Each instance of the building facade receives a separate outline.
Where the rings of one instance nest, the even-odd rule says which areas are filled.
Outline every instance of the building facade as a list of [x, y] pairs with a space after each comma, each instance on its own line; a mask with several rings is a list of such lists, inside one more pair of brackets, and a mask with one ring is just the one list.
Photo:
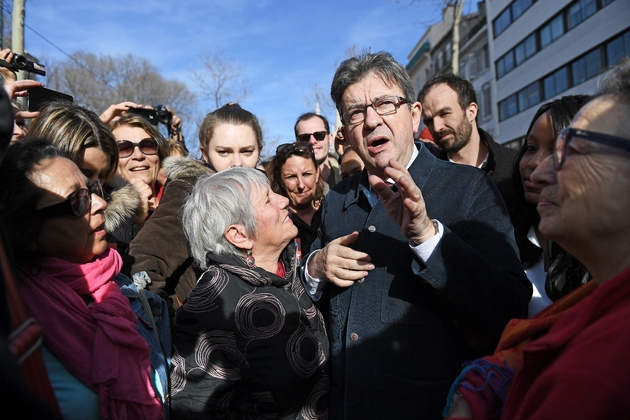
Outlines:
[[594, 93], [600, 75], [620, 61], [621, 57], [630, 55], [630, 0], [489, 0], [487, 12], [492, 34], [493, 60], [496, 81], [498, 120], [498, 135], [500, 142], [520, 144], [534, 114], [541, 104], [562, 96], [571, 94]]
[[[535, 112], [542, 103], [564, 95], [594, 92], [600, 75], [616, 64], [625, 56], [630, 56], [630, 0], [486, 0], [478, 3], [478, 12], [462, 17], [460, 52], [459, 74], [471, 81], [475, 87], [479, 108], [478, 125], [493, 135], [496, 141], [516, 148], [522, 143], [524, 135]], [[407, 68], [417, 90], [416, 82], [427, 79], [439, 72], [450, 71], [449, 67], [436, 64], [452, 36], [452, 30], [443, 25], [452, 25], [452, 17], [450, 22], [443, 21], [441, 38], [426, 46], [422, 58], [411, 65], [421, 47], [420, 42], [413, 50]], [[422, 38], [427, 42], [434, 35], [432, 27]], [[419, 76], [420, 67], [421, 63], [424, 77]], [[481, 15], [486, 22], [480, 24]]]

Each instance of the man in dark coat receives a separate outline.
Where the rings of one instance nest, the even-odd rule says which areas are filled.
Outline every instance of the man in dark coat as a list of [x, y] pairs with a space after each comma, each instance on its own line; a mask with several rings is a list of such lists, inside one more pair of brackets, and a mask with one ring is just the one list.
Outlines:
[[335, 74], [330, 93], [342, 117], [344, 136], [367, 166], [362, 172], [341, 181], [328, 195], [323, 205], [322, 224], [312, 252], [303, 262], [303, 277], [307, 291], [316, 301], [326, 287], [330, 295], [329, 332], [331, 355], [330, 418], [360, 419], [405, 418], [440, 419], [446, 395], [463, 362], [492, 350], [509, 318], [525, 316], [532, 289], [521, 268], [509, 218], [496, 187], [484, 173], [466, 165], [454, 165], [437, 159], [422, 144], [415, 148], [413, 136], [418, 127], [422, 110], [420, 103], [413, 101], [414, 92], [408, 75], [389, 53], [368, 53], [344, 61]]
[[513, 195], [513, 188], [511, 182], [514, 160], [518, 151], [496, 143], [488, 133], [477, 126], [477, 119], [478, 107], [474, 88], [469, 81], [453, 74], [441, 74], [428, 81], [423, 87], [418, 95], [418, 100], [422, 105], [423, 120], [439, 149], [432, 150], [438, 158], [460, 164], [466, 164], [480, 168], [490, 176], [497, 186], [505, 202], [509, 203]]

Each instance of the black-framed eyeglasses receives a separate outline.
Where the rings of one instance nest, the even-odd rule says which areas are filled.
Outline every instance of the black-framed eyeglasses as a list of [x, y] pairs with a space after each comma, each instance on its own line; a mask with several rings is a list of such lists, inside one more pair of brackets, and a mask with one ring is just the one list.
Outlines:
[[129, 157], [133, 154], [136, 147], [145, 155], [156, 155], [158, 152], [158, 143], [156, 139], [150, 138], [146, 138], [136, 143], [128, 140], [118, 140], [117, 143], [120, 158], [124, 158]]
[[557, 171], [561, 169], [566, 159], [569, 143], [573, 138], [577, 138], [596, 143], [601, 144], [630, 152], [630, 139], [626, 139], [611, 135], [572, 128], [565, 128], [558, 136], [555, 147], [555, 151], [553, 155], [554, 167]]
[[314, 156], [313, 146], [310, 143], [302, 141], [298, 141], [293, 143], [287, 143], [279, 145], [276, 149], [276, 156], [280, 156], [287, 155], [294, 151], [308, 154]]
[[316, 131], [318, 132], [310, 133], [306, 133], [298, 135], [296, 137], [298, 141], [307, 142], [309, 142], [311, 136], [312, 136], [318, 141], [323, 141], [326, 137], [329, 134], [325, 131]]
[[104, 197], [103, 189], [99, 180], [97, 179], [91, 185], [86, 188], [81, 188], [69, 194], [63, 202], [59, 203], [36, 210], [34, 214], [34, 218], [39, 219], [44, 219], [68, 215], [73, 216], [83, 216], [90, 211], [92, 204], [92, 199], [91, 195], [94, 194], [102, 198]]
[[362, 106], [355, 106], [346, 111], [342, 116], [342, 122], [347, 125], [353, 125], [358, 124], [364, 121], [366, 117], [368, 107], [372, 107], [378, 115], [382, 116], [396, 113], [399, 108], [402, 104], [408, 104], [412, 102], [405, 98], [397, 96], [384, 96], [374, 101], [373, 103]]

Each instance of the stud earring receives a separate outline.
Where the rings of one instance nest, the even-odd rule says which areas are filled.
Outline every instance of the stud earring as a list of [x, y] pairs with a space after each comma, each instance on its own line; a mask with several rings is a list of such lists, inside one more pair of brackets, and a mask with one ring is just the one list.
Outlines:
[[253, 257], [251, 249], [250, 248], [247, 252], [246, 262], [249, 268], [250, 266], [250, 268], [254, 267], [255, 263], [255, 258]]

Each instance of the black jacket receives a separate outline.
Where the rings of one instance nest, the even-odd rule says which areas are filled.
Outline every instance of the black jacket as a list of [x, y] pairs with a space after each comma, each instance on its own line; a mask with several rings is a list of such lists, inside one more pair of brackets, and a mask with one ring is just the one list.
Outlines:
[[[481, 141], [488, 145], [489, 149], [489, 155], [487, 164], [482, 170], [487, 173], [497, 186], [505, 203], [510, 203], [514, 192], [512, 185], [512, 175], [514, 160], [519, 150], [501, 145], [495, 142], [489, 133], [480, 128], [478, 128]], [[433, 147], [428, 149], [442, 160], [448, 160], [447, 153], [437, 147]]]
[[238, 419], [261, 418], [295, 419], [326, 418], [328, 385], [327, 370], [329, 350], [323, 318], [310, 299], [296, 275], [297, 263], [295, 248], [291, 244], [284, 253], [285, 278], [256, 267], [249, 268], [243, 259], [232, 255], [208, 254], [209, 267], [176, 314], [174, 327], [171, 383], [172, 411], [178, 418], [221, 418]]

